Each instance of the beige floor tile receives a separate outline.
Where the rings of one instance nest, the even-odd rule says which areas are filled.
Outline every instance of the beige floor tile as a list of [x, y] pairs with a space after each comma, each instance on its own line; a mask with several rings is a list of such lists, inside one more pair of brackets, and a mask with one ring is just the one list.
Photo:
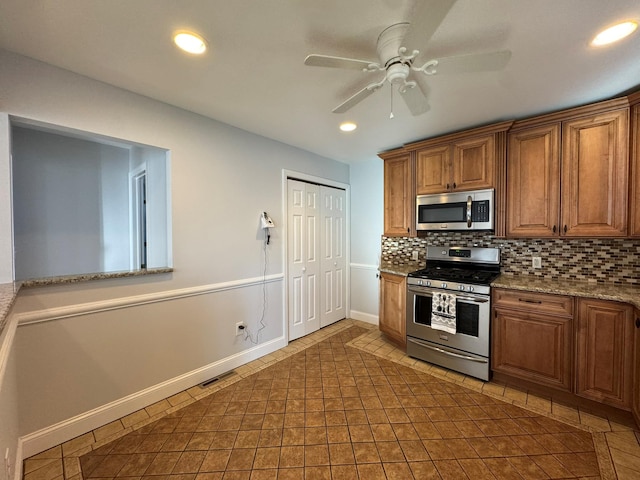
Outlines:
[[[130, 480], [142, 480], [134, 475], [168, 475], [161, 480], [288, 479], [303, 480], [307, 478], [347, 479], [442, 478], [534, 478], [572, 476], [571, 470], [586, 475], [597, 473], [596, 455], [605, 455], [612, 473], [614, 464], [619, 478], [631, 478], [640, 472], [640, 448], [635, 433], [628, 428], [497, 383], [486, 383], [409, 357], [384, 338], [375, 326], [348, 319], [290, 343], [286, 348], [236, 369], [235, 374], [205, 388], [194, 387], [25, 461], [25, 480], [63, 480], [80, 480], [80, 461], [90, 467], [88, 480], [97, 480], [97, 473], [111, 479], [120, 472]], [[592, 434], [571, 428], [581, 422], [584, 430], [608, 432]], [[595, 449], [589, 446], [589, 434], [594, 440]], [[601, 471], [604, 479], [609, 479], [606, 469]]]

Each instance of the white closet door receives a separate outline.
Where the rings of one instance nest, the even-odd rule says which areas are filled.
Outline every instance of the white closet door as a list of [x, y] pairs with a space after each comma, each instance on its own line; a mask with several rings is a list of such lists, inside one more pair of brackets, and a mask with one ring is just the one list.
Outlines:
[[320, 268], [320, 251], [318, 247], [320, 236], [320, 186], [293, 180], [288, 180], [288, 217], [287, 221], [288, 243], [287, 261], [288, 265], [288, 298], [289, 340], [293, 340], [313, 332], [320, 328], [320, 310], [319, 306], [320, 292], [319, 278]]
[[346, 286], [346, 272], [345, 245], [346, 241], [345, 214], [346, 194], [344, 190], [322, 186], [320, 192], [322, 203], [321, 216], [322, 220], [320, 248], [322, 252], [321, 263], [321, 285], [320, 289], [321, 305], [320, 327], [324, 327], [344, 318], [346, 314], [345, 300]]

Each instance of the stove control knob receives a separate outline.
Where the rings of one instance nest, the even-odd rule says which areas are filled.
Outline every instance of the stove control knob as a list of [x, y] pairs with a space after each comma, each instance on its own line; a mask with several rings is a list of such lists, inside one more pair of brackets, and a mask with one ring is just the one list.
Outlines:
[[472, 286], [468, 286], [467, 289], [467, 291], [471, 292], [474, 291], [474, 287]]
[[422, 286], [423, 285], [423, 281], [422, 280], [418, 280], [418, 285]]
[[431, 286], [431, 281], [426, 281], [425, 284], [427, 287]]
[[462, 291], [466, 290], [465, 289], [464, 285], [459, 285], [458, 288], [458, 290]]
[[441, 286], [441, 288], [447, 288], [447, 284], [446, 283], [442, 283]]

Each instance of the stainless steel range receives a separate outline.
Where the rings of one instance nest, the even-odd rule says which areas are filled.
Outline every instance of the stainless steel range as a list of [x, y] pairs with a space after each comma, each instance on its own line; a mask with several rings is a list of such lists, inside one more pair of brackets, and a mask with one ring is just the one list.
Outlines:
[[427, 249], [425, 268], [409, 274], [407, 284], [407, 355], [487, 381], [490, 376], [489, 351], [490, 341], [490, 283], [500, 274], [500, 252], [499, 248], [431, 247]]

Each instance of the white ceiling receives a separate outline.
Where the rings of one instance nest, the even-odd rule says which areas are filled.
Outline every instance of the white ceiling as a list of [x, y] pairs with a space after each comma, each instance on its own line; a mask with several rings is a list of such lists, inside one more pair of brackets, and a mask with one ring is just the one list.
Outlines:
[[[315, 53], [376, 61], [376, 37], [387, 26], [410, 19], [416, 0], [0, 0], [0, 48], [16, 52], [333, 159], [351, 163], [374, 157], [377, 152], [431, 136], [506, 119], [520, 118], [609, 98], [640, 85], [640, 32], [616, 45], [596, 50], [587, 44], [598, 30], [622, 19], [640, 19], [640, 2], [633, 0], [458, 0], [421, 54], [421, 59], [511, 49], [512, 58], [504, 71], [433, 76], [420, 79], [420, 85], [428, 95], [431, 111], [414, 118], [398, 95], [394, 95], [394, 119], [389, 118], [391, 97], [389, 84], [344, 114], [332, 114], [331, 109], [383, 74], [303, 65], [306, 54]], [[211, 48], [202, 58], [180, 54], [171, 41], [171, 34], [178, 29], [192, 29], [207, 38]], [[339, 122], [352, 119], [360, 127], [348, 135], [338, 131]]]

